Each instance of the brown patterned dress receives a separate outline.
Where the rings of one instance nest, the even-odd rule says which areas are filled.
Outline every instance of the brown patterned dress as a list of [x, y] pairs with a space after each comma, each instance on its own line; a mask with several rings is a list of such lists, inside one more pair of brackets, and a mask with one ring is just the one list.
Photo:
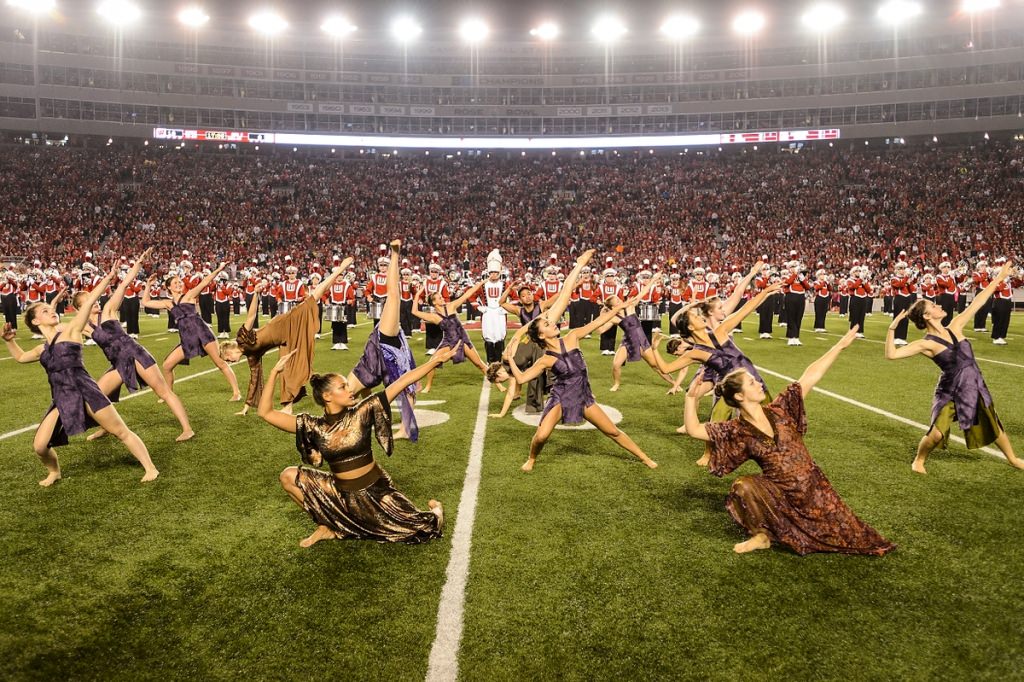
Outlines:
[[743, 418], [706, 425], [711, 445], [710, 473], [719, 476], [729, 473], [751, 458], [763, 470], [761, 475], [738, 477], [733, 484], [725, 506], [735, 520], [751, 535], [764, 531], [771, 540], [782, 543], [801, 555], [817, 552], [884, 555], [896, 547], [857, 517], [842, 500], [808, 452], [803, 440], [807, 425], [800, 383], [792, 383], [764, 409], [776, 434], [774, 440]]
[[242, 326], [237, 333], [236, 341], [247, 359], [250, 371], [250, 377], [245, 403], [251, 407], [257, 407], [264, 385], [262, 361], [263, 355], [272, 349], [280, 347], [282, 355], [298, 350], [283, 370], [280, 402], [284, 405], [299, 401], [306, 393], [305, 385], [311, 377], [316, 334], [320, 327], [317, 303], [310, 295], [302, 303], [283, 315], [277, 316], [265, 326], [255, 330]]
[[304, 414], [296, 415], [296, 445], [304, 464], [316, 466], [326, 463], [332, 471], [326, 472], [305, 466], [298, 468], [295, 484], [303, 493], [303, 508], [317, 524], [328, 527], [342, 539], [364, 539], [386, 542], [418, 543], [442, 537], [442, 521], [433, 511], [421, 511], [404, 495], [396, 490], [389, 475], [376, 464], [369, 472], [356, 478], [340, 478], [334, 474], [360, 469], [373, 462], [371, 429], [388, 456], [392, 455], [393, 443], [390, 406], [384, 391], [372, 395], [340, 414], [319, 416]]

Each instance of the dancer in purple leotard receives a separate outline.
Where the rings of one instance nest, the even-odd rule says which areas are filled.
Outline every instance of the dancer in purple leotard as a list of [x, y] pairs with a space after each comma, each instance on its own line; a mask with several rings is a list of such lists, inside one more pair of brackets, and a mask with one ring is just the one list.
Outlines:
[[160, 474], [152, 462], [145, 444], [125, 424], [115, 408], [84, 367], [82, 356], [82, 333], [93, 307], [116, 273], [116, 265], [87, 296], [74, 318], [66, 325], [62, 324], [52, 304], [36, 303], [26, 310], [24, 318], [29, 329], [45, 338], [45, 342], [28, 351], [23, 351], [15, 340], [16, 333], [9, 324], [5, 325], [3, 338], [13, 357], [20, 363], [40, 362], [46, 371], [51, 389], [52, 403], [36, 431], [33, 444], [34, 450], [49, 472], [39, 485], [49, 486], [62, 477], [55, 447], [68, 444], [68, 437], [82, 433], [92, 424], [97, 424], [121, 440], [146, 471], [142, 482], [153, 481]]
[[[611, 321], [597, 330], [602, 334], [615, 323], [623, 329], [623, 339], [613, 358], [612, 372], [613, 384], [609, 390], [616, 393], [620, 387], [622, 367], [628, 362], [643, 360], [668, 383], [672, 383], [672, 377], [659, 370], [655, 353], [636, 314], [636, 304], [646, 299], [652, 290], [662, 282], [662, 275], [655, 275], [648, 280], [637, 296], [625, 302], [625, 307], [622, 313], [613, 317]], [[619, 306], [624, 302], [617, 296], [613, 295], [604, 300], [603, 309], [608, 310]]]
[[[458, 311], [464, 303], [476, 295], [483, 283], [482, 280], [465, 291], [460, 297], [447, 303], [439, 291], [430, 296], [429, 303], [434, 308], [434, 312], [426, 312], [419, 309], [423, 292], [422, 288], [417, 291], [412, 302], [412, 315], [430, 324], [439, 325], [443, 336], [437, 348], [446, 347], [453, 348], [461, 342], [460, 350], [452, 357], [452, 364], [458, 364], [468, 359], [485, 375], [488, 368], [480, 357], [458, 317]], [[437, 369], [427, 375], [422, 393], [426, 394], [431, 390]]]
[[[886, 358], [894, 360], [922, 354], [933, 360], [942, 371], [934, 393], [930, 428], [918, 445], [912, 468], [915, 472], [926, 474], [925, 460], [938, 445], [947, 443], [952, 422], [957, 421], [964, 432], [967, 448], [980, 448], [994, 442], [1003, 453], [1011, 466], [1024, 470], [1024, 461], [1017, 457], [996, 413], [993, 401], [974, 356], [970, 341], [963, 337], [963, 328], [973, 316], [989, 299], [998, 287], [1010, 274], [1011, 263], [1007, 262], [989, 285], [975, 296], [971, 304], [945, 326], [941, 323], [947, 313], [939, 304], [922, 299], [895, 317], [888, 329], [885, 352]], [[905, 316], [919, 329], [926, 331], [926, 336], [903, 347], [895, 347], [895, 328]]]
[[523, 471], [531, 471], [542, 448], [559, 422], [574, 424], [587, 421], [651, 468], [658, 466], [632, 440], [626, 433], [617, 428], [601, 407], [597, 405], [589, 384], [587, 367], [579, 346], [579, 340], [608, 322], [625, 308], [625, 302], [607, 311], [588, 325], [571, 330], [562, 338], [557, 324], [568, 304], [581, 270], [593, 257], [593, 250], [588, 250], [577, 260], [576, 265], [567, 277], [553, 305], [530, 323], [527, 332], [531, 341], [546, 350], [544, 355], [523, 373], [514, 361], [519, 339], [515, 337], [505, 353], [514, 377], [519, 384], [525, 384], [548, 369], [552, 371], [554, 381], [537, 430], [532, 440], [528, 461], [522, 465]]

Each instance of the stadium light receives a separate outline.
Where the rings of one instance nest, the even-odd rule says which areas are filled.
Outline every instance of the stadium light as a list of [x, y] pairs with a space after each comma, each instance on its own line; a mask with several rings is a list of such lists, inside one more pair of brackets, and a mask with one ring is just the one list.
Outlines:
[[826, 33], [831, 31], [846, 20], [846, 14], [845, 10], [837, 5], [829, 3], [821, 3], [812, 6], [802, 15], [801, 20], [805, 27], [813, 31], [820, 33]]
[[190, 6], [183, 9], [178, 13], [177, 18], [179, 22], [191, 28], [198, 29], [207, 23], [210, 18], [203, 8], [198, 6]]
[[734, 31], [745, 36], [751, 36], [761, 31], [764, 27], [766, 23], [765, 15], [759, 11], [750, 9], [741, 12], [735, 17], [732, 23], [732, 27]]
[[560, 35], [560, 29], [558, 25], [553, 22], [545, 21], [538, 26], [530, 30], [530, 35], [538, 38], [544, 41], [548, 41], [553, 40]]
[[879, 7], [878, 14], [879, 18], [886, 22], [897, 26], [921, 14], [922, 12], [922, 7], [919, 3], [912, 0], [891, 0]]
[[406, 43], [413, 41], [422, 34], [422, 27], [412, 18], [405, 15], [394, 20], [391, 25], [391, 33], [399, 42]]
[[697, 33], [700, 27], [699, 21], [695, 17], [688, 15], [671, 15], [662, 24], [659, 29], [662, 34], [671, 40], [678, 41], [684, 40], [691, 37]]
[[268, 36], [272, 36], [282, 32], [288, 27], [288, 23], [281, 15], [274, 11], [269, 9], [259, 11], [249, 17], [248, 25], [253, 29]]
[[141, 14], [140, 8], [134, 3], [127, 0], [106, 0], [97, 7], [97, 13], [108, 22], [117, 26], [122, 26], [132, 23], [140, 18]]
[[1001, 6], [1001, 0], [963, 0], [961, 7], [962, 11], [968, 14], [974, 14], [996, 9]]
[[18, 10], [26, 11], [33, 14], [43, 14], [53, 11], [56, 7], [56, 0], [6, 0], [6, 4], [11, 7]]
[[592, 29], [593, 35], [600, 41], [606, 43], [611, 43], [616, 41], [622, 37], [627, 31], [626, 26], [616, 17], [609, 15], [600, 18], [596, 21]]
[[488, 26], [482, 19], [476, 18], [469, 18], [462, 21], [458, 28], [458, 32], [463, 41], [473, 44], [476, 44], [486, 39], [489, 34], [490, 30]]
[[342, 39], [356, 31], [358, 27], [353, 24], [345, 17], [338, 15], [332, 15], [325, 19], [320, 28], [327, 34], [336, 39]]

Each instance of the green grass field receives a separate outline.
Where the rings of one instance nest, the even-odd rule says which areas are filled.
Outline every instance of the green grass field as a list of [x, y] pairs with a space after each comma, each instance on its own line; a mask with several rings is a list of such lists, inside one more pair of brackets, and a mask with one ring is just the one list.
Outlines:
[[[459, 658], [461, 679], [1024, 679], [1024, 590], [1019, 517], [1024, 477], [1000, 459], [953, 444], [931, 456], [927, 478], [911, 473], [910, 462], [921, 431], [831, 397], [813, 393], [807, 400], [810, 450], [851, 508], [899, 546], [884, 559], [816, 554], [803, 559], [779, 547], [740, 557], [731, 548], [744, 537], [723, 508], [731, 478], [757, 470], [751, 463], [721, 480], [694, 466], [702, 445], [673, 432], [681, 418], [682, 396], [669, 396], [643, 363], [627, 366], [620, 394], [610, 394], [610, 358], [599, 356], [596, 338], [584, 346], [597, 399], [622, 411], [624, 428], [661, 466], [652, 472], [595, 431], [556, 431], [531, 475], [519, 472], [533, 429], [511, 418], [488, 419]], [[450, 421], [422, 430], [420, 444], [400, 443], [385, 466], [401, 489], [422, 508], [432, 496], [447, 504], [446, 538], [420, 547], [332, 541], [304, 551], [297, 544], [314, 526], [278, 487], [278, 472], [299, 460], [291, 437], [250, 416], [235, 417], [226, 384], [216, 371], [176, 385], [199, 436], [176, 445], [177, 422], [150, 394], [124, 402], [119, 411], [149, 447], [162, 476], [155, 484], [139, 485], [142, 470], [115, 440], [86, 443], [81, 436], [59, 451], [65, 479], [50, 490], [35, 485], [46, 473], [31, 450], [32, 431], [0, 440], [0, 600], [0, 677], [7, 679], [424, 679], [482, 383], [469, 363], [441, 371], [426, 409], [449, 413]], [[887, 364], [881, 345], [865, 339], [846, 351], [819, 387], [916, 421], [927, 422], [937, 369], [923, 357]], [[1024, 410], [1018, 401], [1024, 370], [1024, 317], [1017, 315], [1007, 348], [993, 347], [986, 336], [974, 345], [981, 364], [1004, 424], [1019, 450], [1024, 450]], [[19, 365], [2, 352], [0, 435], [37, 423], [50, 401], [45, 375], [39, 365]], [[804, 331], [802, 348], [757, 339], [752, 318], [736, 339], [757, 365], [792, 378], [836, 340]], [[350, 353], [329, 351], [329, 333], [319, 343], [315, 369], [349, 371], [369, 329], [355, 328]], [[163, 320], [143, 319], [143, 342], [160, 360], [177, 341]], [[889, 318], [876, 314], [868, 320], [868, 339], [881, 340]], [[86, 348], [87, 365], [96, 376], [107, 367], [98, 348]], [[205, 358], [179, 370], [178, 379], [213, 368]], [[838, 333], [846, 323], [833, 315], [828, 328]], [[248, 369], [234, 367], [244, 390]], [[773, 394], [786, 382], [771, 377]], [[492, 390], [492, 412], [503, 396]], [[413, 345], [422, 358], [422, 336]]]

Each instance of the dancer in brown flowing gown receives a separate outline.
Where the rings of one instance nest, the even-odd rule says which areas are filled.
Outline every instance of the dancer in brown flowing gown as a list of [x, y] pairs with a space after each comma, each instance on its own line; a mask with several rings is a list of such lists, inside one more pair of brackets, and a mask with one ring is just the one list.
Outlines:
[[761, 403], [765, 396], [763, 386], [745, 368], [730, 372], [715, 387], [716, 394], [741, 413], [739, 417], [725, 422], [701, 424], [697, 416], [697, 405], [701, 391], [701, 380], [694, 381], [687, 395], [684, 415], [687, 431], [692, 437], [711, 443], [709, 472], [717, 476], [730, 473], [750, 458], [763, 469], [760, 475], [739, 477], [733, 483], [725, 506], [735, 521], [751, 535], [750, 539], [735, 545], [734, 550], [739, 553], [768, 548], [772, 541], [780, 542], [801, 555], [817, 552], [884, 555], [896, 547], [855, 515], [843, 501], [808, 452], [803, 440], [807, 427], [804, 399], [833, 363], [843, 349], [852, 343], [859, 329], [856, 325], [827, 353], [808, 367], [798, 381], [788, 386], [765, 408]]

